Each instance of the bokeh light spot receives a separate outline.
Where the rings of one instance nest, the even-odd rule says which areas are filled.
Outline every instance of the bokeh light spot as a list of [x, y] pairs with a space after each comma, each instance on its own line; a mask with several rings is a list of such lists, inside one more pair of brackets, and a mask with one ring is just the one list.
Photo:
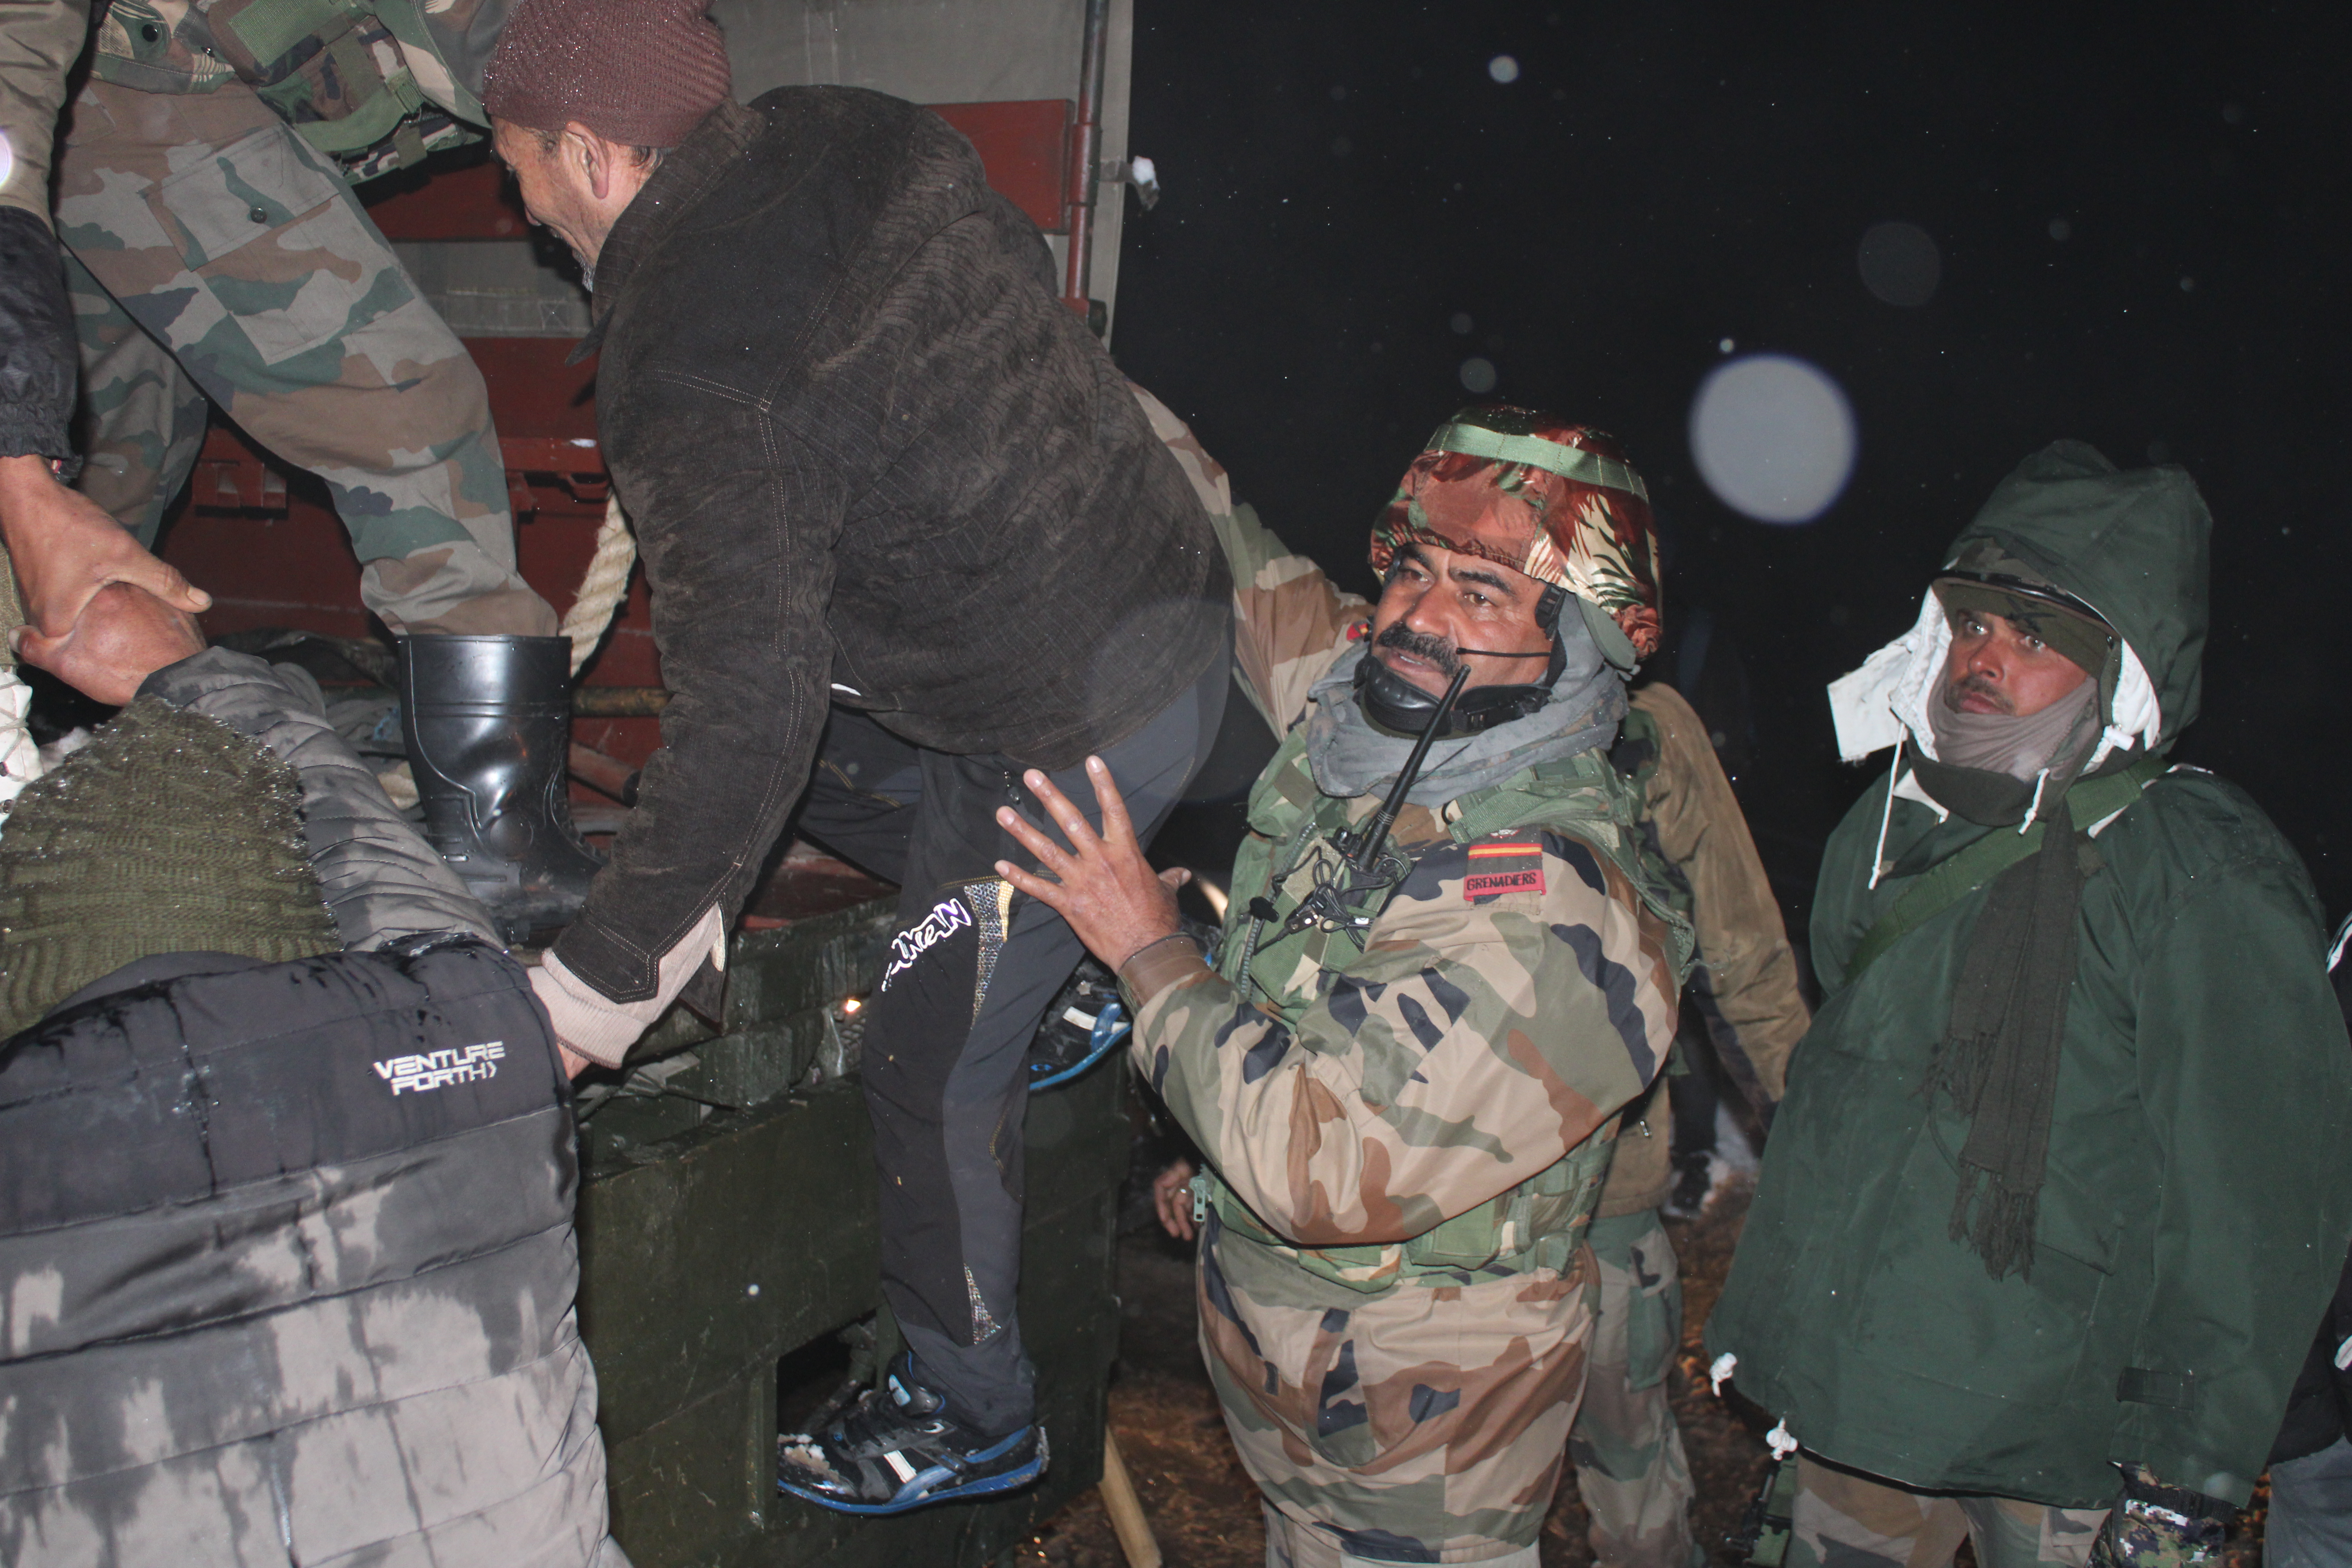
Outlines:
[[1493, 362], [1482, 356], [1474, 356], [1463, 362], [1458, 372], [1460, 382], [1466, 390], [1475, 395], [1483, 395], [1492, 392], [1498, 383], [1498, 373]]
[[1708, 374], [1693, 404], [1689, 436], [1695, 462], [1707, 487], [1727, 506], [1757, 521], [1778, 524], [1810, 522], [1834, 503], [1851, 477], [1859, 442], [1852, 408], [1839, 385], [1824, 371], [1792, 356], [1757, 353], [1730, 361]]
[[2048, 223], [2048, 232], [2051, 238], [2056, 241], [2064, 242], [2070, 239], [2073, 231], [2071, 222], [2063, 217], [2054, 217]]
[[1466, 312], [1457, 311], [1451, 316], [1449, 322], [1450, 329], [1455, 335], [1468, 335], [1474, 329], [1475, 323], [1473, 318]]
[[1518, 63], [1510, 54], [1498, 54], [1488, 61], [1488, 74], [1497, 83], [1508, 84], [1516, 80], [1521, 72]]
[[1870, 292], [1884, 303], [1913, 310], [1926, 305], [1933, 297], [1940, 280], [1940, 253], [1933, 238], [1921, 227], [1906, 222], [1885, 222], [1874, 226], [1862, 237], [1857, 258], [1861, 276]]

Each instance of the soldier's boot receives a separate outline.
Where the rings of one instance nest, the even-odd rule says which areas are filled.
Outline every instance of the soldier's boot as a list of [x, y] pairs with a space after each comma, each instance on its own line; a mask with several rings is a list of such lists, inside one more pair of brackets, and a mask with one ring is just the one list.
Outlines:
[[415, 636], [401, 639], [399, 670], [404, 731], [430, 843], [515, 939], [567, 922], [577, 913], [602, 863], [576, 834], [568, 802], [571, 644], [562, 637], [494, 636]]
[[957, 1418], [945, 1395], [919, 1383], [910, 1355], [902, 1353], [891, 1365], [883, 1388], [868, 1392], [822, 1432], [787, 1436], [779, 1444], [779, 1489], [840, 1511], [862, 1515], [890, 1515], [936, 1502], [988, 1496], [1025, 1487], [1043, 1474], [1049, 1460], [1044, 1427], [1034, 1421], [1007, 1435], [982, 1434]]

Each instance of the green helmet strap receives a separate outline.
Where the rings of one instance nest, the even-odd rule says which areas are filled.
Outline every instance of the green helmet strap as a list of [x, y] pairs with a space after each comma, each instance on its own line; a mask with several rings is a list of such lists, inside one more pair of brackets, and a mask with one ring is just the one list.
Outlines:
[[1576, 481], [1629, 492], [1647, 500], [1646, 485], [1629, 464], [1581, 448], [1572, 447], [1539, 437], [1512, 434], [1461, 423], [1448, 423], [1433, 437], [1426, 449], [1445, 451], [1534, 467]]

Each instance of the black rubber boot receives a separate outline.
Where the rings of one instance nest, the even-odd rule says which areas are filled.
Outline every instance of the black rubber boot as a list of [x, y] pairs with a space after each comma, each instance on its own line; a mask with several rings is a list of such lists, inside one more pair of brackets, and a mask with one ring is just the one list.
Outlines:
[[518, 942], [530, 931], [562, 925], [577, 914], [602, 861], [578, 838], [567, 803], [570, 716], [570, 642], [562, 637], [487, 636], [419, 636], [400, 640], [400, 673], [404, 732], [431, 844]]

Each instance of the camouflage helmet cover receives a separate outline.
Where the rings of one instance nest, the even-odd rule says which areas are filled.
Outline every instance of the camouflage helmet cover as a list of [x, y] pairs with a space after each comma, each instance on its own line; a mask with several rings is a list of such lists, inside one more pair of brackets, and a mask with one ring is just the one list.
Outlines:
[[1610, 616], [1643, 659], [1654, 652], [1662, 637], [1659, 552], [1645, 486], [1612, 436], [1534, 410], [1501, 405], [1465, 407], [1438, 428], [1410, 468], [1371, 531], [1370, 564], [1384, 578], [1400, 548], [1413, 542], [1484, 558], [1574, 594]]

